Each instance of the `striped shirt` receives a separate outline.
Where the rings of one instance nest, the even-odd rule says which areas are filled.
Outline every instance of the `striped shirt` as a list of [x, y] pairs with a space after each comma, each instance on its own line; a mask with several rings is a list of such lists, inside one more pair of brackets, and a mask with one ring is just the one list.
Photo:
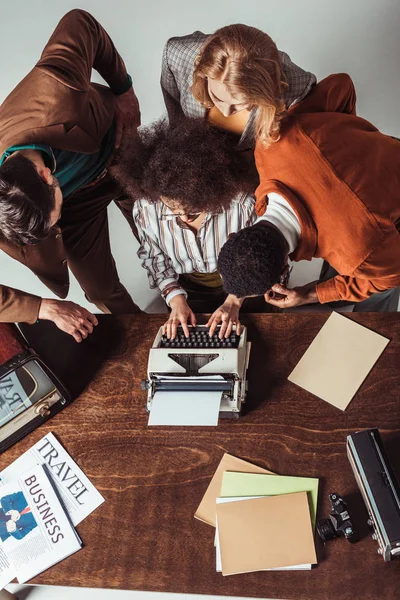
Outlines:
[[[150, 288], [159, 288], [161, 292], [171, 283], [177, 282], [180, 274], [189, 274], [194, 272], [205, 273], [212, 273], [217, 271], [217, 261], [220, 250], [227, 240], [229, 235], [253, 224], [257, 218], [254, 210], [255, 200], [253, 196], [244, 195], [233, 200], [228, 209], [219, 214], [207, 214], [197, 233], [186, 227], [174, 213], [160, 201], [152, 203], [146, 200], [137, 201], [134, 206], [133, 217], [137, 228], [140, 241], [138, 255], [143, 267], [147, 270]], [[170, 294], [185, 293], [183, 288]], [[173, 297], [166, 296], [167, 303]]]

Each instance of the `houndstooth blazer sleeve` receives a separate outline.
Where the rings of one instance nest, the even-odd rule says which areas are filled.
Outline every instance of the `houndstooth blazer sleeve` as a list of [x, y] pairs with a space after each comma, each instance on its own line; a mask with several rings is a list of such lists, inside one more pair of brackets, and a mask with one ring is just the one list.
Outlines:
[[[209, 35], [197, 31], [186, 36], [170, 38], [165, 45], [162, 62], [161, 85], [170, 122], [174, 122], [178, 118], [184, 115], [190, 117], [200, 117], [205, 116], [206, 110], [194, 97], [191, 90], [193, 79], [194, 62]], [[304, 98], [316, 82], [316, 76], [304, 70], [291, 61], [290, 57], [284, 52], [279, 51], [281, 62], [282, 72], [289, 87], [282, 96], [287, 108], [289, 108]], [[252, 109], [248, 123], [239, 144], [241, 149], [254, 148], [255, 140], [254, 124], [257, 109]]]

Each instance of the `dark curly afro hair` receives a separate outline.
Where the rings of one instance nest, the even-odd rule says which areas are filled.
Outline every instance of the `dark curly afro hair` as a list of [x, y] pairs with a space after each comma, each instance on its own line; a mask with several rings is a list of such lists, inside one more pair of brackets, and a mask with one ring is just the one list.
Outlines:
[[263, 223], [260, 223], [244, 229], [232, 235], [223, 246], [218, 257], [218, 271], [222, 277], [225, 291], [240, 298], [265, 294], [274, 284], [278, 282], [286, 261], [287, 254], [285, 240], [278, 230]]
[[245, 193], [253, 193], [258, 183], [258, 177], [252, 153], [238, 151], [235, 147], [238, 141], [238, 137], [208, 124], [202, 119], [194, 119], [184, 118], [172, 127], [164, 120], [159, 121], [149, 127], [141, 129], [139, 133], [124, 142], [111, 172], [118, 181], [134, 199], [144, 198], [155, 203], [162, 196], [191, 213], [204, 212], [217, 213], [228, 207], [235, 196]]

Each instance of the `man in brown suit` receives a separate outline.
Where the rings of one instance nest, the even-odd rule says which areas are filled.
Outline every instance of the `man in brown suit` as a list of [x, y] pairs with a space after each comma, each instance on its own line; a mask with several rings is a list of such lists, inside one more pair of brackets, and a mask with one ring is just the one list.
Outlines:
[[[81, 10], [72, 10], [61, 19], [44, 50], [38, 63], [5, 100], [0, 110], [0, 248], [33, 271], [46, 286], [60, 298], [66, 298], [69, 288], [68, 266], [76, 277], [88, 299], [104, 312], [130, 313], [140, 311], [120, 281], [111, 252], [106, 207], [114, 200], [132, 225], [131, 204], [106, 171], [123, 134], [136, 129], [140, 122], [139, 106], [123, 61], [105, 30], [90, 14]], [[48, 319], [79, 341], [87, 337], [97, 323], [96, 317], [77, 304], [63, 300], [44, 299], [0, 284], [0, 322], [19, 321], [33, 323], [38, 319]], [[97, 70], [110, 87], [90, 83], [92, 67]]]

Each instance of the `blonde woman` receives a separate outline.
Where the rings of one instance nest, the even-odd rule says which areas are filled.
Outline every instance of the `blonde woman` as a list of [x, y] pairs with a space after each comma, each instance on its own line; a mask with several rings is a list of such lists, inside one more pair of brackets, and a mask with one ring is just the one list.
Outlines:
[[253, 149], [257, 138], [267, 145], [279, 139], [279, 126], [285, 111], [305, 98], [316, 81], [316, 77], [294, 64], [286, 53], [279, 51], [270, 37], [259, 29], [241, 24], [222, 27], [210, 36], [197, 31], [187, 36], [170, 38], [164, 48], [161, 81], [161, 85], [169, 117], [172, 123], [182, 116], [203, 117], [213, 124], [240, 135], [239, 149]]

